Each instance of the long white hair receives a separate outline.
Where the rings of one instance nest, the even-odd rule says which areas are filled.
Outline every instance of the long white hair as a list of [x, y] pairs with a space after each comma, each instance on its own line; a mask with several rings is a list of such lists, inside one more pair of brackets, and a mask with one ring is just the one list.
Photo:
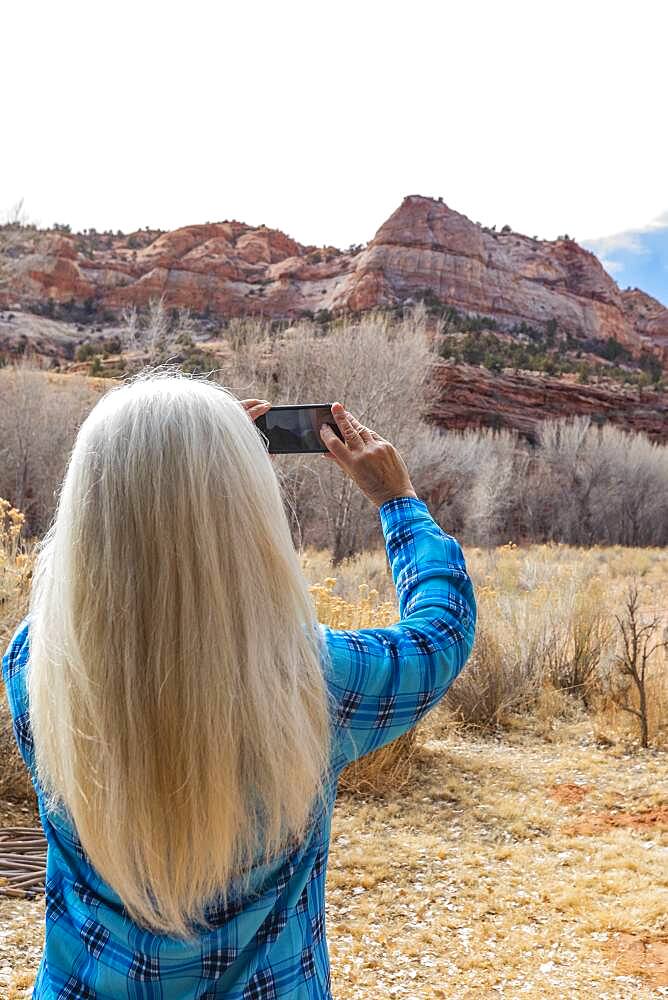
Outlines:
[[59, 496], [55, 517], [39, 548], [30, 603], [28, 690], [38, 778], [50, 810], [64, 807], [92, 864], [122, 900], [132, 920], [157, 932], [191, 940], [193, 922], [209, 928], [204, 912], [210, 900], [224, 898], [238, 876], [274, 858], [305, 835], [312, 811], [323, 799], [330, 746], [331, 704], [324, 675], [314, 607], [292, 540], [279, 484], [260, 432], [233, 393], [212, 381], [158, 369], [143, 371], [103, 396], [80, 427]]

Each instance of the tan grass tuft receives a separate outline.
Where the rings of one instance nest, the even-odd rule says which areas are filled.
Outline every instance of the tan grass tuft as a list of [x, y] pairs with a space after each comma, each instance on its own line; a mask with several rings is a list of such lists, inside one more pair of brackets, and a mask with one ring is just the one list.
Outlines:
[[[0, 644], [2, 656], [17, 625], [26, 612], [33, 564], [32, 547], [25, 542], [22, 535], [25, 517], [6, 500], [0, 497]], [[4, 684], [0, 684], [0, 798], [19, 800], [33, 799], [34, 795], [32, 784], [17, 748], [13, 732], [11, 717], [6, 699]]]

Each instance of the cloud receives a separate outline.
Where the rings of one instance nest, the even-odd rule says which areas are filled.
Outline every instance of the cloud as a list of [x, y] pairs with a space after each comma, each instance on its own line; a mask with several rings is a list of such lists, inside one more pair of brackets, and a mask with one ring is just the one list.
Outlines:
[[645, 254], [649, 251], [642, 237], [650, 231], [649, 226], [618, 233], [592, 240], [586, 241], [586, 246], [600, 254], [617, 251], [633, 254]]
[[632, 254], [648, 254], [650, 251], [643, 238], [647, 234], [656, 232], [668, 227], [668, 209], [646, 225], [607, 236], [584, 241], [583, 244], [598, 255], [609, 253], [615, 251], [622, 251]]
[[601, 264], [608, 273], [613, 275], [621, 272], [624, 270], [624, 266], [623, 262], [608, 258], [602, 258], [601, 256], [600, 261]]
[[642, 254], [648, 251], [641, 241], [640, 236], [638, 231], [628, 231], [588, 241], [584, 244], [599, 255], [613, 251], [623, 251], [635, 254]]
[[619, 232], [583, 243], [585, 247], [595, 253], [608, 273], [612, 275], [619, 286], [640, 288], [663, 303], [668, 304], [668, 210], [644, 226]]

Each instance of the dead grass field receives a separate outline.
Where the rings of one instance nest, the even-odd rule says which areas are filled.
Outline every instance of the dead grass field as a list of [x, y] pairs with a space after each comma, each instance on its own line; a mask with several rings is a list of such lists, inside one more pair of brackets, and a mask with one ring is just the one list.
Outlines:
[[[327, 887], [327, 926], [335, 1000], [525, 998], [640, 1000], [668, 995], [668, 750], [666, 746], [666, 657], [656, 660], [652, 683], [652, 748], [639, 751], [632, 720], [611, 712], [604, 702], [587, 714], [580, 702], [545, 684], [530, 712], [504, 708], [501, 727], [464, 728], [444, 703], [431, 713], [414, 738], [393, 751], [384, 763], [342, 781], [334, 818]], [[481, 628], [495, 637], [496, 668], [521, 681], [527, 663], [536, 661], [539, 635], [564, 623], [613, 615], [629, 578], [640, 580], [648, 612], [667, 610], [668, 551], [508, 545], [495, 550], [467, 549], [467, 558], [479, 598]], [[397, 617], [383, 552], [361, 556], [332, 570], [326, 555], [310, 551], [302, 555], [321, 619], [344, 628], [388, 624]], [[29, 998], [44, 939], [44, 900], [0, 898], [0, 998]], [[13, 517], [0, 550], [0, 634], [3, 645], [24, 611], [28, 560], [18, 547], [19, 519]], [[0, 731], [0, 827], [39, 824], [32, 800], [17, 796], [16, 761]]]
[[[668, 995], [668, 756], [664, 750], [637, 753], [624, 742], [599, 748], [588, 720], [554, 726], [548, 738], [520, 719], [500, 737], [474, 738], [452, 730], [437, 709], [414, 760], [411, 780], [399, 793], [389, 788], [381, 798], [340, 795], [335, 812], [327, 887], [327, 929], [332, 962], [333, 994], [338, 1000], [369, 1000], [380, 997], [433, 998], [527, 997], [635, 1000]], [[10, 999], [29, 996], [43, 941], [44, 902], [0, 899], [0, 994]], [[0, 825], [28, 825], [36, 819], [27, 807], [0, 805]]]
[[[641, 759], [623, 749], [597, 749], [588, 722], [555, 730], [552, 742], [538, 737], [524, 726], [497, 739], [478, 740], [446, 732], [425, 741], [411, 788], [382, 802], [347, 800], [340, 802], [334, 826], [332, 864], [329, 877], [329, 929], [337, 992], [342, 999], [380, 996], [464, 998], [483, 997], [649, 997], [662, 984], [668, 996], [668, 964], [656, 970], [617, 962], [616, 936], [620, 931], [646, 941], [668, 942], [668, 825], [665, 751], [656, 751]], [[615, 827], [613, 817], [625, 810], [638, 822]], [[601, 825], [592, 833], [586, 825], [596, 816]], [[641, 822], [651, 810], [657, 822]]]

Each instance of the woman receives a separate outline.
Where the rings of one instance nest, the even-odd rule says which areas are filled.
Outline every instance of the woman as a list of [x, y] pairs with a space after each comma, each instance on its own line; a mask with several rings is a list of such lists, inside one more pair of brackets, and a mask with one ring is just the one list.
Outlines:
[[28, 614], [19, 626], [1, 663], [18, 745], [31, 774], [47, 839], [46, 938], [33, 996], [43, 998], [236, 998], [242, 1000], [331, 997], [329, 963], [325, 937], [324, 888], [331, 818], [338, 777], [345, 764], [407, 732], [441, 698], [470, 655], [477, 608], [460, 545], [436, 524], [413, 488], [405, 463], [394, 447], [335, 402], [331, 409], [344, 441], [324, 424], [320, 432], [328, 454], [378, 508], [402, 618], [390, 629], [338, 630], [319, 625], [291, 537], [277, 478], [255, 419], [271, 407], [266, 400], [239, 401], [219, 384], [155, 370], [141, 373], [103, 396], [80, 428], [63, 483], [53, 523], [39, 547]]

